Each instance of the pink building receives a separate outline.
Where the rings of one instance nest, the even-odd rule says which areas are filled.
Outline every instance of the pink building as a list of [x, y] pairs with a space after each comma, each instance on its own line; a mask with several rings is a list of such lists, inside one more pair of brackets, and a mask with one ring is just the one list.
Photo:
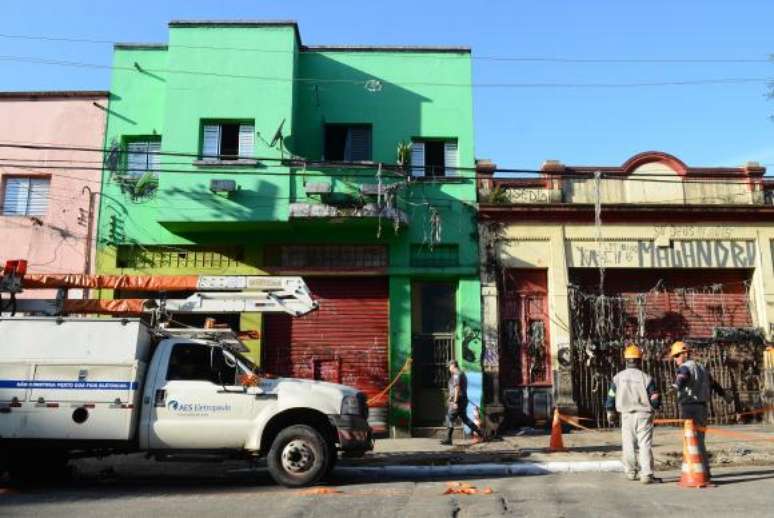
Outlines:
[[84, 91], [63, 91], [59, 92], [0, 92], [0, 266], [8, 259], [28, 259], [30, 273], [91, 273], [94, 261], [96, 219], [98, 212], [102, 155], [98, 150], [103, 149], [108, 92]]

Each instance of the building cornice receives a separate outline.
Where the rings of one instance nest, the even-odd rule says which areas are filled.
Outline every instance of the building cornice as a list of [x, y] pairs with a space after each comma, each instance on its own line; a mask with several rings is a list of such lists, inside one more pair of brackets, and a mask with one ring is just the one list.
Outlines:
[[137, 42], [139, 43], [131, 42], [120, 42], [114, 44], [114, 49], [131, 50], [168, 50], [168, 45], [164, 43], [147, 43]]
[[55, 99], [70, 98], [85, 99], [108, 98], [110, 94], [108, 91], [13, 91], [11, 92], [0, 92], [0, 100], [5, 99], [27, 99], [31, 100], [46, 99]]
[[[684, 205], [680, 206], [663, 204], [634, 205], [630, 204], [603, 204], [602, 209], [602, 223], [643, 222], [673, 223], [678, 222], [759, 222], [774, 223], [774, 206], [704, 205]], [[595, 208], [593, 204], [563, 204], [547, 205], [525, 204], [505, 204], [499, 205], [483, 204], [479, 206], [478, 218], [483, 221], [543, 221], [554, 224], [575, 223], [593, 223], [595, 219]]]
[[603, 175], [631, 175], [641, 166], [651, 163], [661, 163], [671, 169], [680, 177], [731, 178], [758, 178], [765, 174], [766, 169], [755, 162], [751, 162], [739, 167], [692, 167], [687, 165], [681, 160], [673, 155], [659, 151], [646, 151], [633, 156], [620, 166], [597, 166], [583, 165], [577, 166], [565, 165], [560, 162], [553, 160], [545, 162], [541, 168], [542, 173], [569, 177], [581, 175], [592, 175], [598, 171]]
[[462, 46], [413, 46], [391, 45], [310, 45], [301, 47], [301, 52], [383, 52], [406, 53], [454, 53], [471, 54], [471, 48]]
[[298, 47], [301, 48], [302, 44], [298, 23], [294, 20], [252, 20], [248, 19], [238, 20], [216, 20], [203, 19], [199, 20], [173, 20], [169, 22], [168, 27], [180, 29], [189, 28], [259, 28], [288, 27], [293, 29]]

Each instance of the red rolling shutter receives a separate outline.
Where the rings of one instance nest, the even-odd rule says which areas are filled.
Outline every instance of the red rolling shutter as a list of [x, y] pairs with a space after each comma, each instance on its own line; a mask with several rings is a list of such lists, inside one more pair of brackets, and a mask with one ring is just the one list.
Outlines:
[[[321, 303], [319, 309], [301, 317], [292, 317], [284, 315], [266, 315], [264, 325], [264, 367], [271, 373], [283, 376], [324, 380], [353, 386], [363, 391], [370, 397], [382, 390], [388, 384], [388, 334], [389, 324], [388, 301], [388, 282], [386, 278], [327, 278], [304, 278], [315, 299]], [[388, 402], [384, 399], [374, 406], [384, 406]]]

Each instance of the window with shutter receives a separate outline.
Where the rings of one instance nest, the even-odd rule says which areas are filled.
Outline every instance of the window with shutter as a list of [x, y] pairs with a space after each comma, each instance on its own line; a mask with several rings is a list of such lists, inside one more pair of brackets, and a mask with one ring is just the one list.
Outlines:
[[324, 148], [323, 159], [330, 161], [368, 161], [372, 160], [371, 140], [372, 129], [370, 125], [360, 124], [355, 125], [343, 124], [326, 124], [324, 130]]
[[457, 175], [459, 170], [458, 159], [458, 143], [454, 140], [428, 139], [412, 142], [411, 156], [412, 170], [412, 176], [419, 177], [452, 177]]
[[239, 126], [239, 150], [238, 154], [240, 158], [252, 158], [254, 154], [254, 141], [255, 129], [253, 125], [243, 124]]
[[28, 196], [29, 184], [29, 178], [8, 177], [5, 182], [3, 206], [3, 215], [25, 215], [26, 211], [26, 204]]
[[202, 157], [204, 159], [216, 160], [219, 159], [220, 153], [220, 125], [214, 124], [208, 124], [203, 126]]
[[352, 161], [367, 161], [371, 160], [371, 128], [363, 126], [357, 126], [348, 128], [347, 142], [348, 152], [345, 152], [345, 160]]
[[147, 160], [148, 142], [130, 142], [127, 146], [127, 176], [138, 177], [143, 175], [147, 168]]
[[47, 178], [31, 178], [30, 183], [29, 198], [27, 210], [27, 215], [45, 216], [47, 212], [49, 195], [50, 180]]
[[411, 149], [411, 166], [412, 164], [411, 172], [412, 176], [419, 177], [425, 177], [425, 172], [424, 168], [425, 164], [425, 147], [424, 142], [412, 142]]
[[160, 150], [161, 142], [158, 140], [148, 140], [146, 141], [135, 141], [127, 143], [127, 175], [136, 178], [142, 177], [147, 171], [153, 171], [157, 177], [160, 166]]
[[457, 175], [458, 158], [457, 147], [457, 142], [444, 142], [444, 156], [445, 176], [450, 177]]
[[254, 158], [255, 152], [255, 127], [253, 122], [209, 122], [202, 125], [202, 144], [201, 159], [207, 161], [235, 161]]
[[154, 141], [150, 142], [149, 141], [148, 150], [149, 155], [148, 160], [148, 170], [153, 171], [157, 177], [160, 169], [160, 159], [161, 145], [161, 141]]
[[5, 179], [3, 198], [2, 214], [10, 216], [41, 216], [46, 215], [48, 206], [50, 178], [24, 177], [10, 177]]

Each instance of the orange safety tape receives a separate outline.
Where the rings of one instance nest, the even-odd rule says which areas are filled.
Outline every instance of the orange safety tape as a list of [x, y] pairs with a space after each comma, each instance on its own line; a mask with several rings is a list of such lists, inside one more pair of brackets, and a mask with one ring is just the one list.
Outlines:
[[[749, 433], [723, 430], [715, 428], [703, 427], [697, 425], [695, 430], [707, 433], [711, 433], [744, 439], [774, 442], [774, 435], [770, 436], [766, 436]], [[575, 416], [567, 416], [562, 414], [558, 414], [560, 420], [578, 428], [588, 431], [601, 433], [603, 430], [589, 428], [577, 423]], [[676, 424], [683, 425], [685, 421], [684, 419], [654, 419], [653, 425], [670, 424]]]
[[572, 416], [567, 416], [559, 413], [558, 415], [560, 420], [565, 422], [580, 429], [593, 432], [598, 430], [594, 430], [590, 428], [584, 426], [577, 422], [576, 417]]
[[681, 419], [654, 419], [653, 424], [655, 425], [670, 424], [674, 424], [683, 425], [685, 420]]
[[374, 402], [378, 401], [387, 394], [392, 387], [397, 383], [400, 378], [408, 369], [412, 363], [412, 359], [408, 358], [404, 364], [394, 378], [388, 385], [388, 386], [379, 393], [366, 401], [369, 406]]
[[745, 412], [737, 413], [736, 416], [754, 415], [759, 414], [765, 413], [770, 411], [774, 411], [774, 405], [773, 405], [766, 407], [749, 411]]

